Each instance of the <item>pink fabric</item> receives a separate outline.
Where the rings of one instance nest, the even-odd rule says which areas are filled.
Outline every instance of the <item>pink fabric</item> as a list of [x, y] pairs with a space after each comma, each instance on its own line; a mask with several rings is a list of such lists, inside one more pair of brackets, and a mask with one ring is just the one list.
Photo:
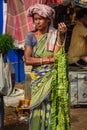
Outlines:
[[72, 1], [70, 0], [46, 0], [46, 3], [45, 4], [54, 6], [61, 5], [65, 5], [70, 4], [68, 3]]
[[15, 40], [15, 46], [17, 46], [19, 48], [24, 47], [25, 39], [25, 37], [26, 33], [27, 33], [35, 28], [33, 27], [35, 26], [33, 26], [31, 17], [27, 17], [27, 10], [30, 6], [35, 4], [38, 3], [38, 0], [8, 0], [7, 3], [7, 13], [6, 28], [6, 33], [8, 33], [12, 35]]
[[49, 6], [44, 4], [36, 4], [33, 6], [29, 7], [28, 11], [27, 12], [28, 16], [33, 16], [33, 14], [38, 13], [39, 15], [45, 17], [43, 18], [47, 18], [47, 17], [52, 20], [53, 19], [55, 18], [55, 10]]
[[49, 4], [55, 4], [53, 3], [57, 4], [60, 4], [64, 1], [62, 0], [46, 0], [46, 3]]
[[55, 28], [51, 27], [49, 27], [49, 29], [46, 42], [46, 50], [53, 51], [54, 49], [54, 47], [57, 42], [57, 30]]

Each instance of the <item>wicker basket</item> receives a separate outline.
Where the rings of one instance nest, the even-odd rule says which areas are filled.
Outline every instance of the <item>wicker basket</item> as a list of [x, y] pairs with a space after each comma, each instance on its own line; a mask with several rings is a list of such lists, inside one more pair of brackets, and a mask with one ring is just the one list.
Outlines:
[[19, 100], [19, 102], [16, 108], [16, 109], [18, 116], [28, 116], [29, 114], [29, 110], [30, 100], [24, 99], [26, 100]]

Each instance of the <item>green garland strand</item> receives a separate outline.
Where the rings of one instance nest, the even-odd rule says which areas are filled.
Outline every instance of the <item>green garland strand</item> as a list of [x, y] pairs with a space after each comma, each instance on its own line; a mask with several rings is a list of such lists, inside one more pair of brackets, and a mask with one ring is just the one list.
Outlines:
[[55, 54], [54, 58], [55, 58], [54, 68], [55, 67], [53, 71], [53, 75], [52, 88], [52, 105], [51, 116], [51, 120], [52, 130], [70, 130], [70, 126], [69, 123], [70, 125], [69, 112], [69, 87], [68, 72], [68, 65], [67, 58], [66, 56], [64, 47], [63, 47]]

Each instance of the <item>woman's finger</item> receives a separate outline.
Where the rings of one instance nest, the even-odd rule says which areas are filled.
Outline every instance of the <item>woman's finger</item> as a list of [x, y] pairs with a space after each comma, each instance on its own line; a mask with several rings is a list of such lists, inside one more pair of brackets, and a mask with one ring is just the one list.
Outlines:
[[58, 25], [58, 31], [62, 32], [66, 32], [67, 30], [67, 28], [64, 22], [60, 23]]

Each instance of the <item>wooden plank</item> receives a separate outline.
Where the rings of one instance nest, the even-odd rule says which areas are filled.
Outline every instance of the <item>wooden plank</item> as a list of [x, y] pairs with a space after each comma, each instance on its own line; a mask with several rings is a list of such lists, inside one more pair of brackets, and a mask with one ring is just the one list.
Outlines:
[[31, 78], [29, 73], [25, 73], [25, 77], [24, 90], [24, 97], [25, 99], [29, 99], [30, 101], [31, 97], [31, 93], [30, 88]]

